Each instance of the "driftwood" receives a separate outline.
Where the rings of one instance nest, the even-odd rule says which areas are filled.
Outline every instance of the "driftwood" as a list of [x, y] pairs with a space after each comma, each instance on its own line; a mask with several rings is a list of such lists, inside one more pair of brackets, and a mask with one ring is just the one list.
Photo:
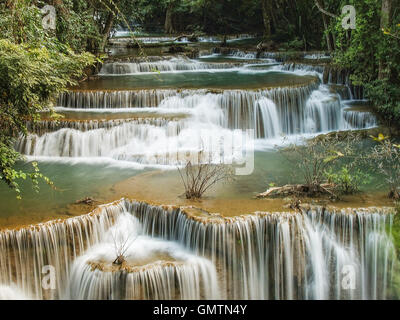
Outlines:
[[184, 34], [177, 37], [173, 40], [175, 42], [181, 40], [182, 38], [186, 38], [190, 41], [195, 42], [197, 41], [197, 37], [194, 33], [190, 35], [188, 35]]
[[337, 197], [332, 190], [334, 190], [335, 186], [331, 184], [325, 184], [317, 185], [312, 187], [305, 185], [297, 184], [299, 185], [286, 185], [282, 187], [275, 187], [269, 188], [266, 192], [258, 194], [256, 198], [284, 197], [292, 195], [303, 195], [326, 194], [332, 197], [337, 198]]
[[256, 47], [258, 51], [272, 50], [276, 48], [275, 43], [272, 41], [271, 40], [266, 42], [264, 40], [259, 43], [258, 43]]
[[113, 265], [120, 265], [120, 266], [126, 262], [124, 255], [118, 255], [118, 257], [114, 260]]

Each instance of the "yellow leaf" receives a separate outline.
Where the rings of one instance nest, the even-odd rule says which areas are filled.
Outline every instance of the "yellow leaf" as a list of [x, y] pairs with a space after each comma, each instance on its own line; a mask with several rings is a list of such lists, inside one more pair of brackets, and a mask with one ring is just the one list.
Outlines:
[[370, 137], [374, 140], [380, 142], [381, 142], [387, 139], [388, 138], [386, 135], [386, 137], [381, 133], [377, 136], [379, 137], [375, 137], [371, 135]]
[[381, 141], [385, 140], [387, 137], [385, 137], [381, 132], [378, 136], [378, 140]]

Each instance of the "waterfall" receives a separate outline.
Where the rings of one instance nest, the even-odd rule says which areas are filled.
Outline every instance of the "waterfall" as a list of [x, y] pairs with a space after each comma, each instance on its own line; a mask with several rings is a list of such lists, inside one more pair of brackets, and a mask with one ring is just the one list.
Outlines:
[[348, 90], [349, 95], [351, 100], [355, 99], [356, 100], [361, 100], [365, 99], [363, 87], [359, 86], [355, 86], [351, 83], [350, 79], [350, 75], [348, 71], [339, 69], [336, 69], [332, 67], [326, 67], [324, 71], [323, 78], [324, 83], [332, 85], [337, 86], [337, 85], [342, 86], [344, 85]]
[[126, 108], [155, 107], [159, 105], [164, 98], [177, 94], [177, 90], [141, 90], [139, 91], [72, 91], [61, 93], [58, 101], [58, 105], [67, 108], [72, 108], [99, 109], [103, 108], [106, 109], [113, 108], [117, 109]]
[[254, 60], [258, 58], [258, 56], [257, 52], [248, 52], [237, 49], [234, 49], [217, 47], [211, 50], [212, 55], [213, 54], [230, 56], [237, 59]]
[[[267, 90], [218, 90], [214, 91], [204, 90], [160, 90], [122, 91], [108, 92], [104, 91], [90, 92], [78, 92], [74, 91], [62, 94], [59, 100], [59, 105], [70, 109], [79, 108], [91, 109], [112, 108], [139, 108], [152, 107], [160, 109], [177, 110], [193, 110], [208, 103], [213, 106], [220, 108], [226, 114], [225, 123], [215, 123], [231, 129], [254, 129], [254, 117], [255, 111], [258, 107], [257, 102], [261, 99], [267, 98], [271, 100], [276, 104], [283, 122], [291, 113], [295, 118], [305, 112], [305, 105], [307, 100], [313, 91], [318, 88], [318, 84], [315, 83], [310, 85], [302, 87], [275, 88]], [[282, 125], [287, 129], [286, 133], [298, 132], [299, 125], [296, 119], [295, 126], [285, 123]], [[263, 137], [262, 132], [257, 132], [257, 137]], [[267, 124], [271, 120], [267, 119]]]
[[[18, 139], [15, 145], [16, 150], [26, 155], [41, 157], [87, 158], [92, 157], [105, 157], [117, 160], [153, 165], [175, 165], [181, 161], [171, 158], [171, 154], [180, 154], [202, 149], [201, 143], [211, 141], [213, 137], [226, 137], [235, 130], [254, 129], [255, 139], [276, 139], [284, 135], [309, 134], [322, 133], [338, 130], [370, 128], [373, 124], [374, 117], [367, 113], [356, 113], [345, 110], [339, 96], [331, 92], [329, 87], [317, 83], [307, 86], [269, 89], [263, 90], [162, 90], [78, 92], [63, 93], [59, 101], [69, 111], [110, 111], [123, 109], [145, 113], [151, 111], [151, 118], [111, 121], [78, 121], [42, 122], [29, 125], [31, 133]], [[160, 115], [165, 114], [175, 114], [176, 118], [168, 120], [161, 118], [154, 118], [154, 114]]]
[[[149, 266], [143, 268], [130, 271], [122, 271], [118, 272], [93, 269], [93, 266], [87, 264], [77, 265], [70, 289], [70, 299], [79, 300], [198, 300], [203, 299], [210, 300], [214, 300], [218, 297], [210, 287], [216, 283], [216, 279], [208, 274], [205, 268], [209, 268], [213, 271], [216, 269], [209, 263], [202, 263], [204, 259], [196, 259], [200, 262], [191, 261], [191, 265], [184, 265], [170, 263], [160, 264], [155, 263]], [[206, 292], [202, 291], [201, 288], [207, 288]]]
[[[15, 231], [0, 231], [1, 262], [0, 267], [0, 283], [9, 289], [11, 295], [18, 291], [38, 299], [74, 298], [79, 299], [358, 299], [394, 299], [391, 285], [392, 270], [395, 259], [395, 250], [389, 232], [392, 221], [391, 210], [382, 208], [335, 210], [318, 207], [304, 209], [298, 213], [257, 213], [252, 215], [229, 218], [216, 215], [205, 217], [195, 216], [175, 207], [160, 207], [127, 200], [122, 200], [108, 206], [103, 206], [94, 213], [62, 222], [53, 222]], [[53, 265], [57, 271], [57, 289], [50, 293], [41, 288], [41, 267], [48, 264]], [[129, 242], [125, 263], [121, 266], [114, 266], [115, 250], [113, 243]], [[346, 287], [348, 275], [354, 276], [354, 284], [353, 288]]]
[[[142, 223], [148, 234], [160, 236], [165, 239], [177, 241], [201, 256], [209, 256], [214, 263], [220, 263], [224, 274], [221, 284], [222, 296], [229, 299], [388, 299], [390, 279], [395, 249], [386, 230], [387, 224], [391, 224], [391, 216], [383, 209], [329, 211], [321, 208], [305, 210], [302, 214], [287, 214], [283, 213], [269, 214], [260, 213], [252, 216], [212, 219], [207, 223], [207, 218], [199, 218], [193, 217], [178, 209], [164, 209], [143, 204], [133, 203], [130, 210]], [[345, 267], [354, 268], [356, 279], [356, 289], [348, 291], [342, 287], [342, 272]]]
[[[238, 49], [224, 48], [216, 47], [211, 50], [211, 54], [220, 54], [230, 56], [235, 58], [251, 60], [258, 59], [272, 59], [280, 62], [284, 62], [289, 60], [293, 60], [294, 55], [283, 52], [272, 52], [264, 51], [260, 52], [250, 51], [245, 51]], [[331, 57], [323, 53], [319, 53], [308, 55], [310, 54], [306, 54], [299, 53], [295, 55], [297, 59], [314, 60], [324, 60], [331, 59]]]
[[345, 119], [348, 126], [347, 128], [349, 129], [360, 128], [360, 127], [365, 128], [372, 128], [377, 126], [377, 120], [375, 116], [371, 113], [366, 111], [352, 110], [351, 108], [347, 108], [343, 110], [344, 118]]
[[342, 100], [346, 101], [350, 101], [353, 100], [353, 94], [349, 86], [345, 85], [330, 85], [331, 88], [335, 90]]
[[238, 50], [234, 50], [230, 52], [230, 55], [236, 58], [249, 59], [249, 60], [253, 59], [257, 59], [257, 53], [255, 52], [245, 52]]
[[312, 54], [308, 54], [304, 56], [304, 59], [313, 60], [314, 60], [331, 59], [330, 55], [328, 55], [325, 53], [316, 53]]
[[328, 88], [322, 88], [319, 90], [317, 90], [312, 93], [309, 100], [307, 101], [304, 125], [305, 127], [301, 129], [301, 132], [326, 132], [330, 131], [344, 128], [342, 116], [341, 111], [341, 106], [340, 102], [338, 98], [334, 96], [330, 96], [328, 93]]
[[0, 285], [0, 301], [5, 300], [31, 300], [31, 297], [28, 296], [23, 293], [20, 289], [13, 285], [10, 286]]
[[294, 72], [302, 71], [305, 72], [314, 72], [320, 75], [321, 79], [325, 69], [326, 68], [322, 65], [309, 65], [297, 63], [286, 63], [284, 64], [279, 66], [280, 70]]
[[172, 58], [172, 59], [153, 62], [125, 63], [117, 62], [104, 64], [100, 72], [100, 75], [125, 75], [142, 73], [161, 72], [188, 71], [231, 69], [237, 65], [230, 63], [206, 63], [200, 62], [186, 58]]
[[110, 129], [122, 125], [126, 123], [137, 125], [150, 125], [154, 126], [159, 127], [167, 126], [169, 121], [176, 121], [179, 119], [153, 118], [137, 118], [135, 119], [125, 119], [103, 120], [90, 120], [86, 121], [78, 120], [44, 120], [35, 122], [27, 121], [26, 126], [29, 132], [34, 133], [40, 136], [46, 133], [51, 132], [57, 131], [63, 129], [72, 129], [85, 132], [87, 131], [99, 129]]
[[[142, 234], [141, 226], [137, 219], [127, 212], [118, 218], [115, 224], [103, 237], [103, 241], [91, 248], [74, 262], [71, 269], [71, 277], [66, 292], [66, 298], [87, 300], [100, 299], [141, 299], [172, 300], [217, 299], [219, 290], [218, 285], [216, 268], [209, 260], [189, 253], [183, 246], [175, 243], [147, 236]], [[120, 268], [112, 266], [112, 262], [116, 257], [114, 242], [125, 243], [127, 240], [129, 246], [125, 254], [127, 263]]]
[[[53, 221], [17, 230], [0, 231], [0, 284], [8, 286], [9, 290], [16, 285], [21, 295], [38, 299], [55, 299], [60, 297], [63, 292], [67, 280], [69, 276], [69, 270], [71, 261], [83, 253], [86, 249], [100, 240], [104, 232], [113, 224], [113, 220], [125, 209], [122, 203], [117, 203], [113, 205], [101, 207], [90, 214], [61, 221]], [[53, 266], [56, 271], [56, 283], [55, 290], [42, 290], [42, 272], [47, 265]]]
[[277, 137], [283, 132], [280, 123], [279, 115], [277, 107], [275, 103], [271, 100], [267, 98], [263, 98], [257, 101], [258, 106], [255, 110], [257, 111], [255, 116], [256, 120], [256, 129], [258, 136], [265, 137]]
[[295, 107], [297, 103], [302, 103], [308, 98], [312, 91], [318, 88], [318, 83], [312, 83], [306, 86], [268, 89], [264, 90], [208, 90], [204, 89], [194, 90], [150, 90], [128, 91], [73, 91], [62, 93], [58, 101], [58, 106], [66, 108], [77, 109], [99, 109], [103, 108], [110, 109], [158, 107], [163, 100], [169, 97], [176, 96], [184, 98], [193, 95], [197, 96], [211, 94], [221, 100], [221, 104], [228, 105], [238, 109], [251, 107], [250, 104], [260, 97], [267, 97], [271, 99], [279, 105], [288, 104]]
[[[109, 128], [96, 129], [83, 132], [79, 130], [65, 128], [54, 132], [46, 133], [40, 136], [33, 134], [21, 137], [16, 143], [15, 148], [26, 155], [37, 156], [63, 157], [111, 157], [118, 158], [118, 156], [127, 152], [130, 147], [138, 154], [145, 153], [151, 144], [154, 147], [157, 141], [161, 144], [171, 137], [177, 137], [186, 124], [180, 121], [164, 121], [144, 121], [141, 124], [136, 121], [128, 122]], [[88, 127], [84, 123], [82, 127]], [[120, 148], [125, 148], [121, 152]]]

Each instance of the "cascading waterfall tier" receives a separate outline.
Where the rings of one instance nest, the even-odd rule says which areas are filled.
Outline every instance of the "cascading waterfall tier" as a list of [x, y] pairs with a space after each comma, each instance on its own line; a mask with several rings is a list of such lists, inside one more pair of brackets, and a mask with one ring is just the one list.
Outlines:
[[[126, 270], [127, 269], [104, 270], [102, 265], [96, 264], [85, 264], [80, 268], [75, 270], [76, 279], [71, 289], [70, 299], [79, 300], [199, 300], [201, 299], [212, 300], [218, 297], [215, 290], [216, 278], [215, 267], [205, 259], [196, 258], [197, 262], [193, 261], [189, 264], [164, 262], [151, 264], [141, 268]], [[204, 270], [205, 267], [211, 269], [211, 275], [207, 273], [210, 270]], [[205, 287], [209, 288], [206, 293], [202, 289]]]
[[[234, 104], [238, 101], [236, 97], [240, 96], [243, 103], [252, 102], [258, 97], [262, 96], [271, 98], [277, 103], [281, 105], [285, 103], [288, 104], [306, 100], [313, 90], [318, 89], [319, 84], [315, 82], [305, 86], [278, 88], [259, 90], [209, 90], [205, 89], [193, 90], [154, 90], [122, 91], [71, 91], [62, 93], [59, 98], [57, 105], [64, 108], [87, 109], [112, 109], [133, 108], [156, 107], [166, 98], [176, 96], [181, 97], [185, 97], [193, 95], [201, 95], [214, 94], [222, 98], [224, 104]], [[243, 104], [236, 103], [235, 108], [241, 108]], [[245, 109], [249, 105], [243, 105]]]
[[366, 111], [353, 110], [351, 108], [347, 109], [343, 110], [344, 117], [349, 126], [349, 129], [360, 128], [360, 127], [367, 128], [372, 128], [377, 126], [377, 120], [375, 116], [371, 113]]
[[[133, 201], [123, 200], [107, 206], [101, 207], [97, 213], [63, 222], [51, 223], [17, 231], [0, 232], [1, 262], [1, 284], [14, 285], [26, 295], [38, 298], [119, 299], [172, 299], [176, 298], [233, 299], [381, 299], [392, 298], [391, 280], [395, 251], [389, 232], [393, 217], [390, 209], [379, 208], [342, 210], [315, 208], [304, 208], [301, 213], [257, 213], [253, 215], [228, 218], [217, 215], [195, 216], [175, 207], [161, 207]], [[41, 268], [45, 263], [56, 266], [58, 288], [53, 295], [44, 294], [40, 288]], [[132, 237], [127, 252], [127, 267], [112, 267], [111, 263], [115, 257], [113, 241], [126, 242], [126, 237]], [[355, 277], [347, 282], [347, 276]]]
[[[157, 107], [161, 109], [184, 111], [197, 109], [209, 105], [211, 109], [220, 109], [225, 115], [225, 119], [219, 119], [213, 124], [232, 129], [256, 129], [256, 138], [268, 138], [277, 137], [282, 134], [306, 133], [308, 129], [305, 120], [307, 109], [306, 104], [312, 92], [318, 88], [318, 84], [314, 83], [307, 86], [269, 89], [270, 90], [224, 90], [220, 91], [198, 90], [168, 90], [116, 91], [112, 92], [102, 91], [84, 92], [74, 91], [62, 94], [59, 101], [59, 105], [68, 108], [88, 109], [135, 108]], [[272, 113], [280, 118], [271, 119], [265, 109], [265, 99], [273, 100], [276, 110]], [[270, 122], [278, 123], [282, 131], [271, 133]], [[323, 128], [325, 130], [339, 129], [335, 122], [331, 127]], [[336, 112], [340, 115], [340, 104], [336, 100]], [[324, 107], [322, 102], [319, 107]], [[318, 119], [311, 119], [318, 122]]]
[[311, 54], [308, 54], [304, 56], [304, 59], [313, 60], [324, 60], [331, 59], [331, 56], [329, 54], [323, 53], [315, 53]]
[[208, 63], [200, 62], [186, 58], [173, 58], [171, 59], [164, 59], [159, 61], [149, 62], [127, 63], [117, 62], [104, 64], [100, 72], [100, 75], [125, 75], [142, 73], [159, 72], [187, 71], [204, 70], [211, 70], [232, 69], [239, 64], [227, 63]]
[[[142, 159], [144, 154], [148, 153], [150, 145], [154, 145], [157, 140], [162, 145], [170, 140], [175, 140], [180, 134], [183, 129], [187, 128], [188, 124], [182, 120], [175, 121], [162, 119], [140, 119], [142, 120], [121, 121], [120, 124], [112, 122], [105, 122], [96, 129], [85, 130], [92, 125], [95, 127], [100, 123], [74, 122], [69, 123], [71, 128], [63, 128], [53, 132], [47, 132], [23, 136], [15, 143], [15, 148], [25, 155], [36, 156], [59, 157], [111, 157], [117, 160], [129, 160], [134, 162], [147, 163], [151, 163], [152, 153], [148, 158]], [[154, 151], [160, 150], [158, 145], [154, 147]], [[134, 152], [133, 156], [128, 156], [129, 152]], [[158, 163], [157, 159], [153, 159]]]
[[311, 55], [307, 54], [300, 53], [292, 54], [284, 52], [252, 51], [246, 51], [239, 49], [224, 47], [216, 47], [211, 50], [211, 54], [217, 54], [229, 56], [236, 58], [246, 59], [250, 60], [255, 59], [273, 59], [279, 62], [285, 62], [289, 60], [293, 60], [295, 58], [299, 60], [321, 60], [321, 62], [325, 62], [332, 58], [323, 53], [316, 53]]
[[324, 71], [323, 78], [323, 82], [327, 84], [336, 85], [345, 85], [348, 89], [349, 94], [351, 99], [362, 100], [365, 98], [364, 89], [363, 87], [353, 85], [350, 79], [350, 75], [349, 71], [335, 68], [331, 67], [326, 67]]
[[324, 65], [309, 65], [298, 63], [286, 63], [281, 66], [281, 70], [293, 72], [300, 71], [310, 72], [314, 72], [318, 73], [322, 75], [324, 73], [325, 67]]
[[127, 123], [135, 125], [150, 125], [158, 127], [162, 127], [166, 126], [170, 122], [178, 121], [180, 119], [172, 118], [167, 119], [165, 118], [136, 118], [132, 119], [128, 118], [128, 119], [100, 120], [44, 120], [35, 122], [29, 121], [27, 122], [26, 126], [29, 132], [34, 133], [40, 136], [46, 133], [50, 132], [54, 132], [63, 129], [72, 129], [84, 132], [92, 130], [103, 129], [110, 129]]
[[[322, 208], [308, 209], [296, 214], [287, 213], [259, 214], [234, 218], [198, 218], [190, 216], [179, 209], [154, 207], [141, 203], [128, 203], [130, 212], [140, 220], [144, 229], [149, 234], [180, 243], [200, 256], [207, 256], [222, 268], [221, 297], [231, 299], [384, 299], [390, 297], [390, 280], [392, 267], [395, 257], [393, 244], [385, 228], [391, 224], [392, 216], [388, 214], [388, 210], [375, 208], [355, 210], [330, 211]], [[343, 283], [342, 273], [347, 268], [354, 271], [355, 281], [355, 290], [347, 290]]]
[[[115, 225], [104, 234], [101, 242], [91, 248], [74, 262], [71, 269], [71, 276], [65, 298], [90, 300], [95, 299], [148, 299], [166, 300], [176, 299], [180, 300], [193, 299], [216, 299], [219, 292], [216, 269], [210, 260], [195, 255], [189, 252], [182, 246], [176, 243], [148, 236], [143, 233], [142, 226], [137, 219], [126, 210], [116, 221]], [[123, 255], [126, 257], [122, 264], [118, 265], [112, 263], [117, 255], [116, 250], [126, 243], [127, 248]]]
[[81, 92], [73, 91], [62, 95], [59, 103], [70, 111], [105, 111], [110, 112], [123, 110], [154, 114], [161, 116], [168, 114], [181, 117], [170, 121], [163, 119], [147, 119], [127, 121], [78, 122], [52, 123], [43, 122], [32, 127], [33, 134], [22, 136], [14, 147], [23, 154], [38, 157], [104, 157], [152, 165], [174, 165], [181, 163], [166, 157], [173, 153], [182, 154], [188, 151], [199, 149], [202, 142], [207, 142], [213, 137], [226, 137], [234, 131], [252, 129], [256, 139], [280, 139], [281, 135], [309, 134], [322, 133], [338, 130], [370, 128], [373, 124], [373, 116], [365, 114], [351, 115], [345, 111], [338, 95], [331, 92], [327, 86], [316, 83], [307, 86], [269, 89], [263, 90], [161, 90], [117, 91], [111, 92], [103, 91]]
[[[22, 295], [36, 299], [59, 299], [63, 293], [69, 274], [70, 263], [88, 248], [98, 242], [109, 227], [113, 225], [114, 221], [125, 209], [124, 203], [116, 203], [110, 206], [103, 206], [88, 215], [72, 218], [62, 221], [53, 221], [17, 230], [6, 230], [0, 232], [0, 284], [8, 286], [11, 293], [16, 291], [10, 289], [14, 287], [18, 288], [18, 292]], [[55, 267], [55, 290], [43, 290], [42, 283], [43, 272], [47, 272], [46, 266]]]

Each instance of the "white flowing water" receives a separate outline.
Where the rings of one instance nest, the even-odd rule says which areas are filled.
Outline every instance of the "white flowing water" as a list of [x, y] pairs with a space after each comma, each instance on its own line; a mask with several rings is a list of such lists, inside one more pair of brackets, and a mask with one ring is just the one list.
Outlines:
[[[172, 42], [181, 43], [199, 42], [206, 43], [219, 43], [223, 41], [223, 37], [215, 36], [204, 36], [196, 37], [196, 41], [192, 41], [187, 37], [180, 37], [178, 40], [177, 37], [159, 36], [158, 37], [144, 36], [135, 36], [135, 40], [141, 43], [146, 44], [156, 44]], [[112, 38], [112, 42], [126, 42], [131, 34], [129, 31], [116, 31]], [[246, 34], [243, 34], [235, 36], [227, 36], [227, 42], [232, 42], [255, 38], [253, 37], [255, 36]]]
[[[59, 298], [63, 292], [67, 280], [69, 276], [69, 270], [71, 261], [81, 254], [89, 247], [99, 242], [102, 236], [113, 223], [113, 221], [123, 209], [123, 203], [112, 206], [104, 207], [91, 214], [62, 221], [54, 221], [16, 230], [4, 231], [0, 232], [0, 285], [11, 286], [16, 286], [23, 295], [39, 299], [50, 299]], [[48, 273], [46, 266], [51, 266], [55, 268], [55, 290], [43, 290], [42, 283], [43, 272]]]
[[285, 64], [274, 67], [278, 70], [293, 72], [297, 74], [314, 74], [319, 76], [321, 80], [324, 72], [324, 66], [318, 65], [309, 65], [294, 63], [285, 63]]
[[[359, 299], [383, 299], [394, 298], [391, 284], [395, 250], [389, 233], [392, 220], [391, 210], [374, 208], [354, 210], [330, 211], [320, 208], [304, 209], [302, 213], [261, 213], [233, 218], [214, 217], [204, 218], [192, 216], [177, 208], [151, 206], [147, 204], [122, 200], [117, 203], [102, 207], [94, 214], [61, 222], [45, 224], [30, 228], [0, 233], [1, 261], [0, 283], [8, 288], [3, 294], [18, 294], [40, 299], [74, 298], [79, 299]], [[48, 291], [41, 288], [42, 266], [53, 265], [56, 271], [56, 289]], [[116, 256], [115, 243], [127, 243], [126, 264], [120, 268], [111, 265]]]
[[324, 53], [316, 53], [312, 54], [308, 54], [304, 56], [304, 59], [313, 60], [329, 59], [331, 58], [330, 55], [328, 55]]
[[[107, 91], [74, 91], [62, 94], [59, 100], [62, 110], [77, 111], [103, 110], [109, 112], [125, 109], [134, 112], [151, 112], [158, 115], [169, 114], [179, 115], [182, 119], [150, 119], [94, 122], [88, 121], [78, 122], [70, 121], [53, 124], [39, 123], [30, 135], [21, 137], [16, 144], [16, 149], [26, 155], [37, 157], [72, 158], [82, 158], [99, 157], [145, 164], [175, 165], [180, 161], [172, 161], [168, 156], [172, 153], [182, 154], [202, 149], [202, 145], [216, 137], [223, 139], [233, 134], [234, 130], [254, 130], [254, 138], [267, 142], [271, 139], [271, 145], [283, 136], [303, 134], [313, 134], [339, 130], [368, 128], [372, 126], [374, 117], [368, 113], [353, 114], [345, 111], [345, 106], [338, 95], [331, 92], [328, 86], [315, 83], [307, 86], [269, 89], [265, 90], [220, 90], [212, 91], [204, 89], [186, 90], [171, 90]], [[213, 152], [206, 147], [205, 151]]]
[[[158, 207], [122, 200], [86, 216], [51, 222], [17, 230], [0, 232], [0, 298], [67, 299], [386, 299], [394, 297], [391, 282], [395, 253], [389, 230], [392, 218], [390, 210], [381, 209], [330, 211], [320, 208], [308, 209], [298, 213], [261, 213], [233, 218], [214, 216], [207, 218], [194, 217], [179, 209]], [[119, 120], [59, 121], [44, 121], [28, 126], [30, 134], [20, 137], [15, 146], [21, 153], [38, 158], [65, 159], [93, 162], [97, 159], [153, 165], [182, 164], [177, 160], [171, 163], [171, 154], [210, 153], [212, 160], [218, 159], [219, 149], [207, 149], [207, 141], [229, 139], [237, 130], [254, 129], [256, 140], [274, 143], [283, 135], [314, 134], [340, 130], [369, 128], [376, 125], [375, 117], [369, 113], [348, 109], [341, 97], [328, 86], [316, 82], [305, 86], [252, 90], [210, 90], [206, 89], [118, 91], [72, 91], [61, 94], [57, 110], [72, 113], [118, 113], [140, 114], [140, 118]], [[104, 65], [104, 73], [118, 74], [147, 72], [153, 68], [162, 71], [193, 70], [211, 67], [199, 62], [166, 60], [147, 65], [143, 62]], [[317, 75], [322, 80], [321, 68], [298, 65], [280, 65], [277, 70], [304, 75]], [[125, 265], [118, 267], [112, 264], [116, 257], [115, 241], [123, 242], [127, 237], [128, 245]], [[56, 273], [54, 290], [46, 290], [42, 287], [43, 271], [48, 266], [55, 267]], [[235, 57], [254, 60], [257, 54], [236, 52]], [[261, 58], [270, 60], [274, 55], [264, 54]]]
[[137, 125], [150, 125], [158, 127], [162, 127], [168, 125], [168, 121], [177, 121], [177, 119], [157, 118], [141, 118], [131, 119], [126, 119], [103, 120], [73, 121], [69, 121], [57, 120], [59, 121], [44, 120], [35, 122], [29, 121], [27, 123], [27, 128], [29, 132], [33, 132], [39, 135], [64, 129], [72, 129], [81, 131], [85, 132], [86, 131], [101, 129], [110, 129], [127, 123]]
[[[176, 299], [182, 300], [191, 299], [217, 299], [219, 291], [216, 268], [209, 260], [193, 255], [182, 246], [176, 243], [143, 235], [141, 226], [137, 219], [125, 211], [118, 218], [115, 225], [104, 234], [101, 242], [91, 248], [74, 262], [71, 269], [71, 275], [69, 284], [65, 294], [65, 299], [147, 299], [167, 300]], [[115, 271], [111, 266], [116, 257], [115, 245], [127, 243], [127, 249], [125, 253], [128, 268]], [[93, 266], [100, 261], [101, 269]], [[104, 266], [110, 266], [110, 270], [104, 270]]]
[[[388, 296], [392, 264], [394, 260], [394, 248], [389, 235], [386, 232], [386, 226], [391, 224], [391, 216], [386, 214], [384, 210], [378, 209], [331, 212], [319, 208], [305, 211], [301, 214], [260, 214], [253, 216], [227, 219], [206, 223], [200, 219], [188, 219], [184, 213], [174, 210], [165, 211], [155, 207], [134, 204], [134, 211], [150, 234], [160, 235], [165, 239], [178, 241], [201, 255], [211, 256], [214, 262], [223, 261], [225, 277], [222, 281], [223, 292], [227, 298], [246, 299], [383, 299]], [[347, 268], [354, 270], [355, 289], [349, 290], [343, 283], [343, 273]], [[378, 257], [382, 258], [381, 262], [377, 262]]]
[[154, 62], [121, 62], [107, 63], [103, 65], [99, 75], [130, 75], [143, 73], [187, 71], [232, 69], [238, 65], [231, 63], [206, 63], [186, 58], [172, 58], [170, 59], [162, 60]]
[[363, 111], [354, 110], [345, 108], [343, 111], [343, 114], [347, 124], [348, 124], [348, 129], [356, 129], [361, 127], [364, 128], [372, 128], [377, 126], [377, 120], [375, 116], [369, 112]]
[[0, 285], [0, 301], [3, 300], [31, 300], [31, 297], [25, 295], [19, 288], [14, 285], [7, 286], [3, 285]]

